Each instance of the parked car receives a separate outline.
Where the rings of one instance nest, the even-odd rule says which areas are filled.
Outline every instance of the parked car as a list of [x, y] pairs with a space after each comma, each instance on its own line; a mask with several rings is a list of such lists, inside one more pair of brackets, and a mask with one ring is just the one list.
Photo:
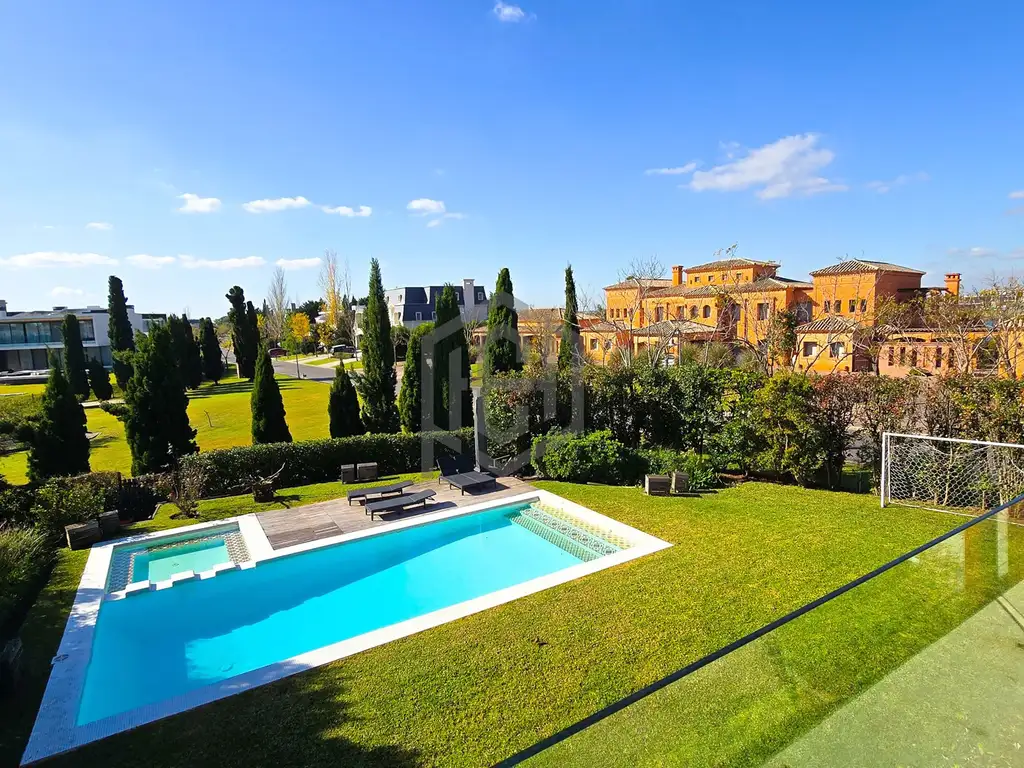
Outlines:
[[279, 347], [275, 347], [268, 350], [268, 353], [271, 358], [278, 358], [283, 357], [287, 355], [287, 351]]
[[343, 345], [336, 345], [331, 348], [331, 354], [337, 356], [341, 354], [355, 354], [356, 350], [355, 346], [349, 345]]

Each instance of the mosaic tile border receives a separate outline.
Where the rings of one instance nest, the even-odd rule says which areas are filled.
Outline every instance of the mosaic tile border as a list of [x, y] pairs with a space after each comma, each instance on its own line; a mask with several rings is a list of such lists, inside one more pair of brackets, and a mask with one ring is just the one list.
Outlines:
[[224, 541], [228, 551], [230, 562], [236, 564], [247, 562], [251, 559], [245, 540], [240, 530], [236, 528], [183, 538], [167, 543], [149, 547], [115, 550], [111, 562], [107, 585], [107, 593], [124, 591], [134, 580], [134, 569], [136, 556], [143, 552], [157, 552], [175, 548], [187, 544], [192, 544], [220, 539]]
[[621, 550], [621, 548], [603, 538], [581, 528], [576, 523], [551, 514], [532, 505], [519, 511], [511, 517], [512, 522], [521, 526], [567, 552], [583, 562], [587, 562]]
[[536, 502], [531, 505], [533, 509], [538, 510], [552, 517], [560, 519], [585, 532], [591, 534], [608, 543], [613, 545], [619, 550], [627, 549], [633, 546], [633, 542], [627, 537], [585, 521], [555, 506], [541, 502]]

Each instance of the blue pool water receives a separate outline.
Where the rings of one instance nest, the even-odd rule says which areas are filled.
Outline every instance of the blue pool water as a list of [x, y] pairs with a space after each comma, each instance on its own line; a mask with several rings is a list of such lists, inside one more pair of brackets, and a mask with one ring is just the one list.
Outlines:
[[202, 687], [324, 646], [579, 564], [582, 560], [512, 521], [521, 506], [500, 508], [311, 551], [263, 563], [254, 569], [229, 572], [209, 580], [181, 583], [172, 588], [102, 603], [76, 723], [81, 725]]
[[137, 582], [146, 580], [155, 581], [165, 580], [176, 574], [191, 570], [197, 573], [208, 570], [219, 564], [227, 563], [231, 561], [226, 542], [221, 538], [211, 538], [200, 541], [188, 542], [164, 549], [147, 550], [137, 553], [134, 558], [132, 582]]

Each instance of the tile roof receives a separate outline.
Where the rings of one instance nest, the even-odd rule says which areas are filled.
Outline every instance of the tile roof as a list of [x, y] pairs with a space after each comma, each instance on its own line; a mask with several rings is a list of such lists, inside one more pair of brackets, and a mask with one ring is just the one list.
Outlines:
[[780, 266], [777, 262], [756, 260], [743, 258], [732, 258], [722, 260], [714, 261], [690, 267], [685, 267], [685, 272], [700, 271], [711, 271], [715, 270], [741, 268], [755, 266], [778, 267]]
[[[664, 278], [650, 278], [642, 280], [646, 287], [654, 288], [663, 287], [668, 287], [672, 285], [672, 280]], [[635, 289], [637, 286], [637, 280], [627, 279], [606, 287], [604, 290], [627, 289]]]
[[854, 259], [842, 262], [811, 272], [812, 277], [832, 275], [854, 274], [872, 272], [884, 272], [922, 275], [926, 273], [912, 268], [885, 262]]
[[715, 297], [723, 294], [761, 292], [791, 288], [812, 289], [813, 285], [807, 282], [783, 277], [773, 276], [761, 278], [751, 282], [734, 284], [693, 286], [673, 286], [653, 291], [651, 296], [684, 296], [692, 298], [706, 298]]
[[818, 333], [836, 333], [851, 332], [863, 329], [863, 324], [853, 319], [836, 316], [826, 316], [801, 325], [796, 328], [797, 334]]
[[698, 334], [715, 333], [717, 327], [688, 320], [664, 320], [633, 331], [635, 335], [650, 336], [667, 336], [677, 334]]

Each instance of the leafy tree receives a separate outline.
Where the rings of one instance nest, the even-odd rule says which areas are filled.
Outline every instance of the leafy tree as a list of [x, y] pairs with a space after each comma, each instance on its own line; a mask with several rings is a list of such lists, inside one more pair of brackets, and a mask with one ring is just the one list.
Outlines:
[[231, 326], [231, 337], [238, 375], [251, 380], [254, 376], [257, 351], [256, 339], [249, 313], [251, 302], [247, 306], [243, 289], [238, 286], [233, 286], [226, 295], [231, 305], [228, 315], [228, 320]]
[[[473, 427], [473, 396], [470, 384], [470, 367], [467, 342], [456, 294], [452, 286], [447, 283], [436, 299], [433, 366], [434, 384], [434, 423], [441, 429]], [[453, 378], [453, 368], [457, 373]], [[455, 413], [459, 414], [457, 422]]]
[[513, 286], [508, 268], [503, 268], [499, 273], [491, 299], [488, 314], [488, 334], [484, 351], [484, 375], [521, 370], [522, 367], [518, 329], [518, 316], [514, 304]]
[[81, 399], [88, 399], [89, 389], [88, 369], [78, 319], [74, 314], [66, 314], [62, 322], [61, 329], [64, 345], [64, 357], [63, 362], [65, 374], [69, 385], [74, 393]]
[[409, 329], [402, 325], [392, 326], [391, 333], [391, 339], [395, 352], [396, 359], [404, 359], [408, 352], [408, 346], [411, 334]]
[[758, 444], [754, 457], [754, 464], [760, 470], [792, 478], [801, 484], [809, 484], [830, 459], [826, 433], [815, 404], [815, 394], [813, 384], [807, 376], [782, 371], [774, 376], [754, 395], [755, 407], [752, 417], [752, 425]]
[[223, 377], [224, 369], [220, 345], [214, 325], [211, 318], [204, 318], [200, 325], [200, 338], [199, 343], [204, 377], [216, 383]]
[[172, 346], [171, 330], [165, 325], [156, 325], [145, 335], [140, 335], [137, 340], [137, 349], [132, 358], [133, 374], [125, 389], [125, 433], [132, 455], [132, 474], [136, 475], [165, 470], [176, 463], [180, 457], [199, 451], [195, 442], [195, 430], [190, 427], [187, 411], [188, 400]]
[[364, 315], [361, 343], [363, 373], [357, 382], [362, 396], [361, 419], [367, 430], [372, 433], [393, 433], [399, 431], [399, 424], [395, 393], [397, 380], [394, 364], [394, 351], [391, 341], [391, 326], [384, 294], [378, 260], [371, 258], [368, 301]]
[[304, 302], [298, 306], [296, 311], [304, 314], [308, 317], [311, 327], [316, 325], [318, 315], [322, 312], [324, 303], [322, 299], [312, 299]]
[[424, 322], [411, 331], [409, 340], [398, 403], [401, 424], [404, 430], [411, 433], [420, 432], [423, 419], [423, 403], [422, 384], [423, 380], [422, 363], [422, 352], [423, 338], [432, 333], [435, 327], [433, 322]]
[[28, 477], [34, 483], [40, 483], [51, 477], [75, 475], [89, 472], [89, 443], [86, 433], [86, 414], [59, 365], [53, 365], [42, 398], [41, 414], [28, 431], [27, 435], [30, 446], [28, 461]]
[[568, 265], [565, 271], [565, 304], [558, 359], [558, 365], [560, 369], [565, 370], [579, 365], [581, 358], [580, 339], [578, 313], [578, 304], [572, 266]]
[[359, 413], [359, 405], [356, 391], [343, 361], [336, 369], [329, 396], [328, 408], [330, 436], [334, 438], [338, 438], [361, 434], [365, 432]]
[[95, 358], [89, 361], [88, 371], [90, 386], [94, 395], [98, 400], [103, 401], [110, 400], [113, 395], [113, 389], [110, 380], [110, 375], [100, 360]]
[[[112, 353], [129, 353], [135, 350], [134, 333], [127, 312], [127, 304], [122, 282], [117, 276], [110, 276], [108, 280], [108, 336]], [[119, 387], [124, 391], [132, 374], [131, 366], [127, 359], [131, 356], [127, 354], [113, 355], [113, 371]]]
[[251, 429], [253, 444], [291, 442], [292, 438], [285, 418], [286, 414], [270, 356], [266, 348], [261, 347], [256, 365], [251, 397]]

